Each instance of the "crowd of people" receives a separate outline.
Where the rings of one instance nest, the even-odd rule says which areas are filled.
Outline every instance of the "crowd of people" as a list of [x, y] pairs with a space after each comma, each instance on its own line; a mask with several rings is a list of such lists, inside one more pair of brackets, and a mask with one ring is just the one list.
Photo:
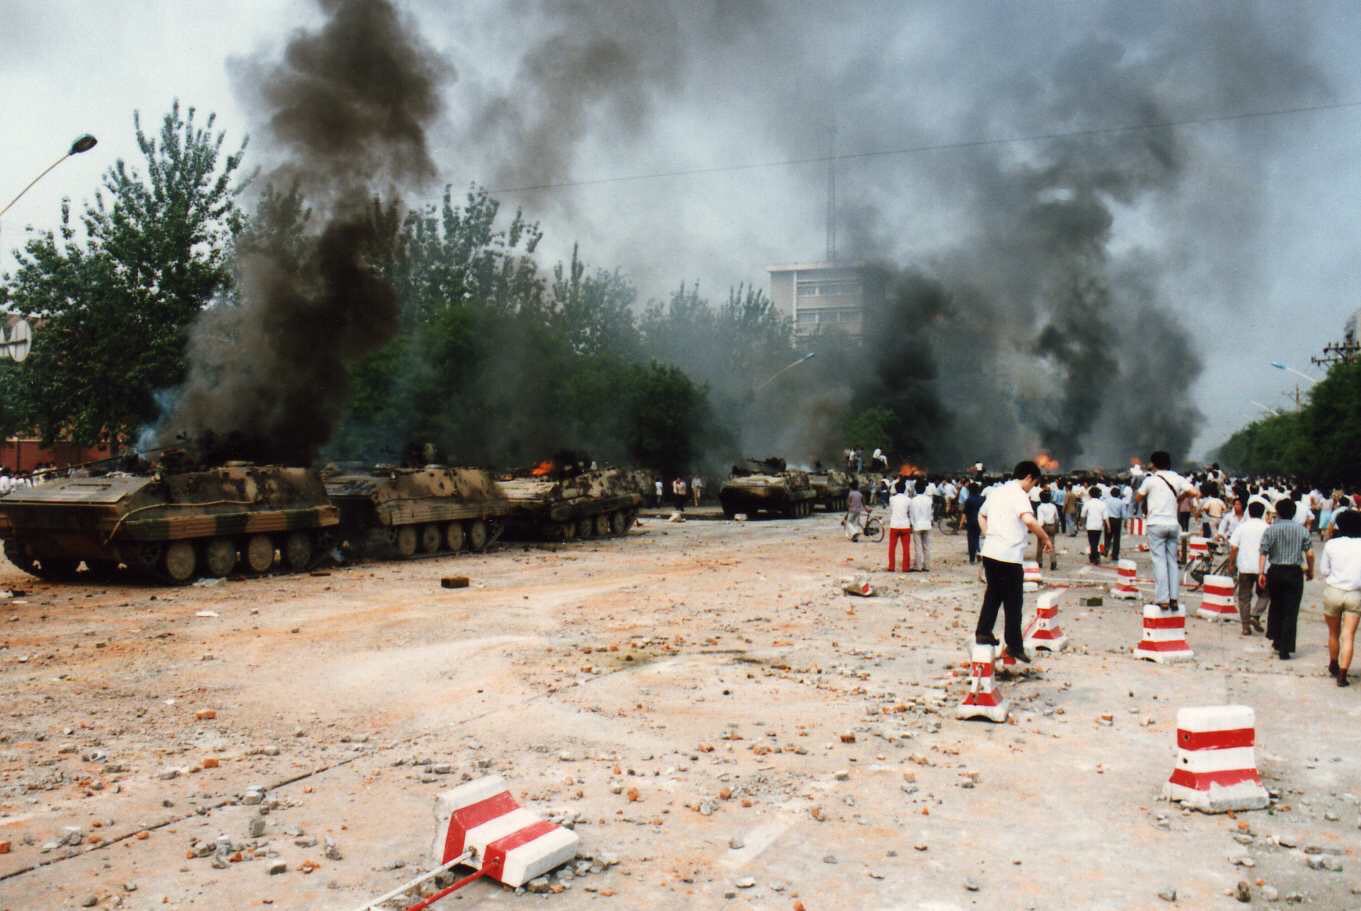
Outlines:
[[63, 476], [66, 474], [65, 470], [58, 470], [55, 465], [48, 463], [41, 463], [30, 471], [16, 471], [5, 467], [0, 469], [0, 496], [6, 495], [17, 489], [34, 487], [43, 483], [59, 473]]
[[941, 515], [966, 530], [968, 562], [979, 564], [986, 587], [976, 632], [977, 642], [998, 645], [993, 632], [999, 611], [1004, 617], [1003, 638], [1011, 655], [1028, 662], [1020, 632], [1024, 566], [1033, 538], [1035, 562], [1059, 568], [1055, 538], [1085, 533], [1087, 562], [1120, 561], [1125, 530], [1141, 522], [1154, 577], [1152, 602], [1168, 614], [1178, 611], [1187, 541], [1194, 535], [1227, 552], [1227, 574], [1234, 577], [1242, 636], [1265, 634], [1279, 659], [1288, 660], [1297, 652], [1298, 620], [1305, 582], [1320, 573], [1325, 582], [1322, 601], [1328, 631], [1329, 671], [1339, 686], [1348, 686], [1356, 631], [1361, 619], [1361, 489], [1349, 492], [1299, 484], [1284, 478], [1232, 478], [1216, 464], [1186, 477], [1173, 470], [1169, 453], [1157, 452], [1119, 477], [1048, 477], [1033, 460], [1018, 463], [1009, 478], [986, 479], [980, 471], [961, 477], [886, 477], [851, 496], [846, 535], [856, 540], [873, 503], [888, 509], [888, 570], [909, 572], [930, 572], [931, 530]]

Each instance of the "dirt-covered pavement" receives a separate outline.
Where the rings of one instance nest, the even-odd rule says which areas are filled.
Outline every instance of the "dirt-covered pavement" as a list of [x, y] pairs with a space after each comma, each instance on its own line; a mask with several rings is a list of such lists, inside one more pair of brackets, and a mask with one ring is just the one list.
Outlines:
[[[1038, 659], [1027, 677], [999, 683], [1012, 708], [1012, 724], [955, 721], [981, 586], [963, 557], [963, 537], [937, 538], [931, 574], [884, 574], [884, 545], [847, 543], [831, 515], [799, 521], [646, 521], [625, 539], [550, 548], [504, 547], [485, 555], [355, 567], [181, 588], [40, 583], [4, 564], [0, 587], [23, 591], [0, 603], [0, 908], [353, 909], [428, 865], [435, 793], [487, 772], [504, 775], [525, 805], [576, 825], [586, 861], [551, 893], [516, 895], [484, 880], [444, 900], [438, 907], [881, 909], [1161, 908], [1174, 889], [1178, 908], [1240, 907], [1232, 892], [1244, 881], [1254, 907], [1298, 897], [1313, 908], [1361, 908], [1361, 687], [1339, 690], [1328, 676], [1317, 583], [1309, 585], [1297, 660], [1281, 663], [1234, 624], [1187, 621], [1196, 662], [1162, 667], [1133, 659], [1140, 609], [1127, 601], [1087, 604], [1115, 574], [1087, 568], [1068, 537], [1055, 578], [1073, 580], [1060, 605], [1068, 650]], [[1272, 809], [1229, 816], [1184, 812], [1158, 799], [1173, 764], [1176, 708], [1227, 703], [1256, 708], [1258, 766], [1277, 798]], [[878, 597], [849, 598], [841, 585], [868, 573]], [[441, 575], [468, 574], [471, 589], [441, 589]]]

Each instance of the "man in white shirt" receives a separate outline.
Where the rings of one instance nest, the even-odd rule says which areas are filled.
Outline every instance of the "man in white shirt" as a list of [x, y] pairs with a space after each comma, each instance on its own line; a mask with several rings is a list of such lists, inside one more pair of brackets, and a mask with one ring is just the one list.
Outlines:
[[1106, 527], [1107, 506], [1101, 496], [1098, 486], [1093, 485], [1088, 492], [1088, 497], [1083, 505], [1082, 516], [1089, 543], [1089, 562], [1094, 565], [1098, 565], [1100, 561], [1100, 547], [1102, 534]]
[[929, 572], [930, 548], [930, 530], [932, 526], [934, 501], [934, 497], [929, 493], [927, 480], [918, 479], [915, 486], [917, 494], [911, 499], [910, 511], [912, 535], [912, 571]]
[[[1059, 509], [1052, 500], [1054, 494], [1049, 490], [1043, 490], [1040, 496], [1040, 502], [1036, 509], [1036, 518], [1051, 540], [1059, 533], [1060, 524]], [[1043, 556], [1043, 544], [1037, 537], [1035, 561], [1042, 566]], [[1057, 570], [1056, 551], [1051, 547], [1050, 558], [1050, 570]]]
[[977, 644], [998, 645], [993, 633], [999, 607], [1004, 611], [1004, 637], [1009, 654], [1023, 663], [1030, 663], [1030, 658], [1024, 649], [1021, 620], [1024, 597], [1023, 582], [1023, 564], [1029, 531], [1041, 539], [1043, 549], [1052, 550], [1052, 541], [1034, 516], [1029, 499], [1029, 490], [1041, 480], [1041, 470], [1032, 460], [1016, 464], [1011, 481], [990, 493], [978, 515], [985, 538], [981, 553], [986, 586], [975, 635]]
[[894, 487], [895, 493], [889, 498], [889, 535], [888, 570], [891, 574], [896, 568], [896, 552], [900, 541], [903, 549], [903, 572], [910, 572], [912, 551], [911, 542], [911, 527], [910, 508], [912, 499], [906, 492], [908, 481], [900, 478]]
[[1240, 498], [1234, 496], [1232, 509], [1224, 514], [1216, 530], [1216, 538], [1223, 541], [1229, 541], [1235, 531], [1248, 517], [1245, 511], [1244, 501]]
[[1262, 537], [1268, 527], [1264, 519], [1265, 507], [1261, 502], [1255, 501], [1249, 504], [1247, 518], [1242, 521], [1229, 537], [1230, 549], [1230, 562], [1236, 573], [1236, 594], [1243, 636], [1251, 635], [1253, 631], [1263, 632], [1261, 618], [1268, 610], [1269, 600], [1265, 589], [1257, 591], [1259, 570], [1258, 559]]
[[1152, 560], [1155, 583], [1155, 602], [1164, 610], [1175, 609], [1177, 605], [1176, 593], [1180, 584], [1178, 556], [1181, 527], [1178, 516], [1180, 502], [1186, 498], [1200, 496], [1200, 491], [1183, 477], [1172, 471], [1170, 455], [1163, 450], [1150, 455], [1154, 473], [1145, 478], [1136, 495], [1136, 500], [1147, 504], [1146, 535]]

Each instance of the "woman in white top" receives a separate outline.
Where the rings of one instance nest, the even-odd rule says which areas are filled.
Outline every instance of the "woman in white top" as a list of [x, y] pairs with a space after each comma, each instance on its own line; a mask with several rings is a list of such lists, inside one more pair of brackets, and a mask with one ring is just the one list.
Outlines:
[[1329, 633], [1329, 670], [1341, 688], [1349, 685], [1347, 677], [1353, 654], [1355, 633], [1361, 618], [1361, 511], [1346, 510], [1334, 518], [1334, 535], [1323, 547], [1320, 570], [1326, 581], [1324, 593], [1324, 614]]
[[1093, 565], [1100, 564], [1099, 551], [1101, 537], [1105, 527], [1106, 507], [1101, 498], [1099, 489], [1095, 485], [1088, 490], [1088, 496], [1082, 507], [1082, 515], [1089, 542], [1089, 560]]

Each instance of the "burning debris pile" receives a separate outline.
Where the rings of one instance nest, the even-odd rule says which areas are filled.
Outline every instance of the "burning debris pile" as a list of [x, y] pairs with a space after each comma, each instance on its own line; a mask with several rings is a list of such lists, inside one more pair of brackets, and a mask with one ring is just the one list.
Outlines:
[[269, 150], [283, 159], [269, 176], [275, 183], [297, 186], [320, 211], [322, 227], [308, 253], [298, 263], [270, 250], [255, 250], [240, 259], [239, 303], [221, 303], [205, 311], [193, 330], [189, 348], [190, 373], [174, 407], [159, 429], [161, 445], [198, 440], [205, 458], [308, 464], [334, 431], [347, 398], [349, 366], [383, 345], [396, 330], [400, 306], [393, 285], [368, 262], [381, 245], [378, 191], [394, 201], [401, 188], [418, 185], [435, 176], [425, 131], [441, 110], [439, 86], [447, 67], [413, 32], [388, 0], [321, 0], [328, 19], [317, 31], [294, 34], [279, 60], [237, 62], [237, 83], [263, 117]]

